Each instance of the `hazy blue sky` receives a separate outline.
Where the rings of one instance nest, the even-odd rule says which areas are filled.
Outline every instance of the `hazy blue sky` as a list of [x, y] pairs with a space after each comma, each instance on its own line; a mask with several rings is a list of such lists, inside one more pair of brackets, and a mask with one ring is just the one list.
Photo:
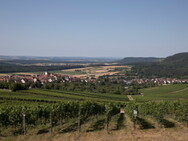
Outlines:
[[0, 0], [0, 55], [21, 55], [44, 56], [70, 56], [105, 57], [119, 57], [142, 56], [148, 56], [163, 57], [177, 53], [188, 51], [188, 0]]

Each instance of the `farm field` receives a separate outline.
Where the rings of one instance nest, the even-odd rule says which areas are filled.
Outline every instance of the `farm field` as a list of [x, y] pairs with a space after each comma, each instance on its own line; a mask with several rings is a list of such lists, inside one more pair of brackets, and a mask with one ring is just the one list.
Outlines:
[[175, 84], [173, 85], [167, 85], [156, 87], [154, 87], [142, 89], [139, 91], [144, 95], [136, 95], [132, 96], [133, 99], [140, 102], [149, 101], [158, 101], [162, 100], [166, 101], [167, 99], [167, 101], [172, 100], [187, 100], [188, 102], [188, 84]]
[[127, 66], [97, 66], [95, 67], [88, 67], [76, 69], [70, 69], [64, 70], [63, 69], [62, 74], [74, 75], [76, 77], [81, 77], [79, 78], [90, 76], [97, 78], [100, 76], [107, 75], [111, 75], [122, 72], [120, 71], [121, 69], [126, 70], [131, 68]]
[[[64, 75], [68, 75], [76, 77], [83, 78], [90, 76], [97, 78], [100, 76], [107, 75], [113, 75], [117, 73], [121, 73], [121, 71], [129, 70], [131, 68], [128, 66], [117, 66], [113, 65], [115, 66], [98, 66], [88, 67], [72, 69], [59, 70], [49, 71], [51, 73], [56, 73]], [[0, 76], [13, 75], [11, 74], [18, 75], [32, 75], [41, 74], [45, 72], [40, 71], [42, 72], [21, 72], [15, 73], [17, 72], [13, 73], [0, 73]]]

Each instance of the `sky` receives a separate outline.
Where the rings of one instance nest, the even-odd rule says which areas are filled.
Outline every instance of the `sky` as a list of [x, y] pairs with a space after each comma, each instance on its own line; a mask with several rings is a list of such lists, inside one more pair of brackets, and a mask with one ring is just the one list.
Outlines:
[[182, 52], [188, 52], [188, 0], [0, 0], [0, 55], [25, 56], [57, 56], [98, 57], [164, 57]]

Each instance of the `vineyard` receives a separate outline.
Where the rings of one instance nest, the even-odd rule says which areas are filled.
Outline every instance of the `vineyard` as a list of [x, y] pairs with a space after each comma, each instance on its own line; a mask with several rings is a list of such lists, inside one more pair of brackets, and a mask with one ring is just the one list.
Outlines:
[[36, 89], [32, 89], [28, 90], [23, 90], [15, 92], [5, 91], [0, 91], [0, 99], [5, 100], [16, 100], [27, 101], [46, 102], [50, 102], [69, 101], [83, 101], [88, 100], [102, 102], [124, 102], [128, 101], [128, 99], [126, 95], [105, 94], [96, 93], [82, 92], [71, 92], [59, 90], [54, 90]]
[[[185, 128], [188, 121], [188, 106], [186, 98], [187, 92], [187, 85], [170, 85], [168, 86], [164, 86], [142, 89], [143, 95], [132, 96], [134, 100], [130, 102], [126, 95], [105, 94], [84, 92], [74, 92], [59, 90], [33, 89], [16, 91], [15, 92], [0, 90], [0, 137], [4, 138], [17, 135], [38, 135], [47, 133], [54, 134], [61, 134], [74, 132], [83, 133], [104, 130], [108, 133], [123, 129], [130, 130], [130, 128], [134, 130], [137, 129], [145, 130], [143, 129], [168, 128], [176, 127], [180, 125]], [[133, 111], [135, 110], [138, 112], [135, 118]], [[182, 97], [184, 100], [179, 99]]]
[[[130, 120], [131, 122], [135, 122], [133, 111], [135, 108], [138, 112], [138, 115], [136, 119], [135, 128], [145, 129], [156, 128], [155, 122], [157, 122], [160, 128], [166, 128], [175, 127], [174, 121], [181, 123], [185, 125], [187, 118], [187, 106], [186, 102], [179, 101], [169, 102], [155, 102], [137, 103], [133, 102], [129, 103], [102, 103], [86, 101], [82, 102], [73, 102], [48, 103], [44, 104], [38, 103], [32, 103], [18, 102], [18, 104], [11, 102], [2, 102], [0, 106], [0, 115], [1, 135], [6, 136], [21, 134], [27, 134], [34, 128], [40, 128], [35, 134], [39, 134], [45, 132], [54, 132], [61, 133], [70, 132], [74, 131], [83, 132], [82, 128], [87, 124], [87, 122], [91, 121], [87, 128], [83, 128], [85, 132], [94, 131], [104, 129], [108, 132], [114, 130], [118, 130], [126, 126], [126, 121]], [[12, 129], [8, 133], [3, 129]], [[112, 129], [111, 127], [115, 127]]]

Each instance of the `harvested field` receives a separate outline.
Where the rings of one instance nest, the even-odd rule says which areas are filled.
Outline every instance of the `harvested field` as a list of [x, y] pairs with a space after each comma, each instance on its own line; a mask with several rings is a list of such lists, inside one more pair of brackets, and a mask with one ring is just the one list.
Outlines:
[[[70, 69], [64, 70], [63, 69], [62, 74], [66, 74], [67, 76], [67, 74], [72, 75], [76, 77], [81, 77], [79, 78], [90, 76], [97, 78], [100, 76], [107, 75], [113, 75], [120, 72], [119, 70], [115, 70], [120, 68], [124, 69], [123, 68], [127, 69], [130, 67], [126, 66], [101, 66], [99, 67], [89, 67], [74, 69]], [[79, 74], [82, 73], [84, 74]]]

